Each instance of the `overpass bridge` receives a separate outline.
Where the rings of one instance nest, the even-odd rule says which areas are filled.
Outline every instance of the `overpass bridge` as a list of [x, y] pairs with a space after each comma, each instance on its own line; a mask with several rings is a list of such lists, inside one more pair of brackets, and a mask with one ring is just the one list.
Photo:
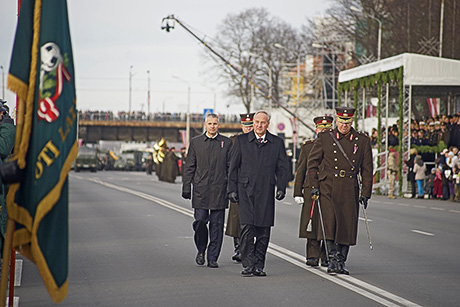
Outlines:
[[[78, 138], [83, 140], [86, 143], [96, 143], [101, 140], [110, 141], [119, 141], [154, 142], [158, 141], [162, 138], [169, 142], [182, 142], [182, 130], [185, 134], [186, 126], [186, 121], [156, 121], [116, 120], [94, 120], [80, 119], [78, 129]], [[241, 126], [239, 122], [220, 122], [219, 132], [226, 135], [230, 135], [235, 134], [241, 131]], [[190, 122], [190, 138], [203, 133], [203, 121]]]

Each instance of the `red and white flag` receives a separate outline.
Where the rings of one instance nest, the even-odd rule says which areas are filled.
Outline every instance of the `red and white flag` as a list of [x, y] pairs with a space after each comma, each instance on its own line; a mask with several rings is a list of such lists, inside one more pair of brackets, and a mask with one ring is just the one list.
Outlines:
[[427, 98], [427, 102], [430, 113], [430, 116], [433, 117], [437, 116], [438, 114], [440, 99], [438, 98]]
[[367, 105], [366, 110], [366, 118], [373, 117], [375, 117], [377, 113], [377, 108], [373, 105], [371, 103]]

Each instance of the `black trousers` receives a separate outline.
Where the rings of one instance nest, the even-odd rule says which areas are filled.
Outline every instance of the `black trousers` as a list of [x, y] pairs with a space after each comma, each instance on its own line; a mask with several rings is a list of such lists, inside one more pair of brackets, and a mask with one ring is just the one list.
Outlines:
[[253, 225], [245, 224], [241, 224], [240, 245], [241, 258], [243, 267], [249, 267], [263, 269], [265, 265], [266, 253], [269, 244], [271, 227], [258, 227]]
[[[194, 237], [194, 241], [197, 248], [198, 252], [204, 253], [207, 250], [206, 256], [208, 261], [217, 261], [221, 250], [223, 239], [223, 230], [225, 214], [225, 209], [218, 210], [194, 209], [194, 216], [195, 220], [193, 223], [193, 228], [195, 232]], [[209, 232], [207, 225], [209, 222]], [[208, 235], [209, 237], [209, 246], [208, 243]]]

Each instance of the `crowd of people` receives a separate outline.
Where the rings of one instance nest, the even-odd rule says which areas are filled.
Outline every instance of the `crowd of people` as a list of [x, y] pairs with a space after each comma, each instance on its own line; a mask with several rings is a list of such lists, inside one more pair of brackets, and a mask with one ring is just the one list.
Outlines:
[[[412, 120], [410, 126], [411, 136], [410, 140], [411, 144], [410, 157], [403, 162], [407, 168], [407, 178], [409, 185], [412, 198], [429, 198], [456, 201], [460, 201], [460, 159], [459, 155], [460, 137], [460, 111], [459, 114], [449, 115], [440, 115], [419, 120]], [[395, 198], [394, 192], [394, 181], [397, 171], [397, 167], [391, 163], [395, 157], [394, 153], [399, 143], [399, 133], [398, 124], [388, 127], [388, 144], [390, 151], [390, 156], [388, 162], [388, 176], [390, 183], [390, 187], [388, 195], [389, 198]], [[377, 146], [377, 129], [373, 129], [371, 135], [371, 144], [375, 149]], [[385, 143], [385, 128], [382, 132], [382, 142]]]
[[[146, 112], [140, 111], [134, 111], [130, 112], [122, 111], [117, 112], [116, 115], [111, 111], [91, 111], [89, 110], [83, 111], [79, 110], [79, 119], [83, 120], [106, 121], [125, 121], [129, 120], [140, 121], [169, 121], [186, 122], [186, 113], [176, 112], [156, 112], [147, 114]], [[239, 116], [237, 115], [222, 114], [218, 116], [221, 123], [239, 123]], [[203, 113], [190, 113], [190, 122], [203, 122]]]

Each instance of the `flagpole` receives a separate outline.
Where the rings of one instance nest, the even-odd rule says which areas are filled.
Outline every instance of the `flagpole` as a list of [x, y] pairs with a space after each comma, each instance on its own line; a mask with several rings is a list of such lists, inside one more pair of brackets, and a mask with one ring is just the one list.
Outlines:
[[[6, 296], [8, 281], [9, 265], [12, 247], [12, 237], [13, 237], [15, 222], [8, 218], [6, 227], [5, 238], [3, 252], [3, 259], [1, 276], [0, 287], [0, 306], [6, 305]], [[10, 301], [11, 304], [11, 298]]]

